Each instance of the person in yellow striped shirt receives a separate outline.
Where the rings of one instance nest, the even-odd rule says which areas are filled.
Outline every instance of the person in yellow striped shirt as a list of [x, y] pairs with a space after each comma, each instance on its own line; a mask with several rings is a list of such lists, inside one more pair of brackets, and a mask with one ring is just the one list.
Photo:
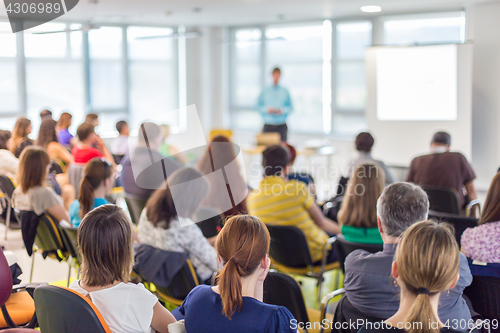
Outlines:
[[[287, 149], [280, 145], [267, 147], [263, 154], [262, 164], [264, 169], [264, 178], [261, 182], [259, 188], [251, 192], [247, 199], [247, 206], [249, 214], [256, 216], [266, 224], [272, 225], [293, 226], [298, 228], [304, 233], [313, 262], [322, 260], [323, 249], [330, 235], [340, 233], [340, 228], [337, 223], [325, 217], [309, 192], [306, 184], [295, 180], [287, 180], [284, 172], [289, 160]], [[333, 250], [329, 255], [334, 262]]]

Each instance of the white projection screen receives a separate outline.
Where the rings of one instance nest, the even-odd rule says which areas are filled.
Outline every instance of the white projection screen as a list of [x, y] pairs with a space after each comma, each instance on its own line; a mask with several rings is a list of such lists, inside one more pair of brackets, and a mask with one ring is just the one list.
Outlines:
[[375, 138], [374, 157], [382, 159], [387, 165], [408, 166], [413, 157], [429, 152], [430, 141], [434, 132], [444, 130], [452, 135], [452, 150], [461, 152], [471, 160], [472, 138], [472, 43], [426, 46], [392, 47], [371, 47], [366, 50], [367, 86], [367, 107], [365, 112], [368, 128]]
[[417, 120], [430, 121], [453, 121], [457, 119], [457, 45], [452, 44], [448, 45], [438, 45], [419, 47], [381, 48], [377, 53], [376, 61], [377, 83], [377, 116], [379, 120], [400, 120], [413, 121]]

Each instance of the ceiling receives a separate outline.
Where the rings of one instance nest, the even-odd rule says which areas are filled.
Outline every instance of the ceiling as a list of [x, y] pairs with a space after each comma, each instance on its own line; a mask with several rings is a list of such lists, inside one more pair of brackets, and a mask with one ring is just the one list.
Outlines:
[[[385, 14], [456, 10], [484, 0], [174, 0], [97, 0], [98, 4], [93, 4], [91, 0], [80, 0], [77, 6], [61, 18], [66, 21], [86, 21], [92, 19], [96, 22], [128, 23], [152, 25], [176, 25], [199, 26], [203, 25], [218, 26], [249, 25], [253, 24], [278, 23], [341, 17], [369, 17], [374, 15], [363, 13], [358, 9], [363, 5], [380, 5], [383, 10], [381, 14]], [[6, 17], [5, 7], [0, 5], [0, 17]]]

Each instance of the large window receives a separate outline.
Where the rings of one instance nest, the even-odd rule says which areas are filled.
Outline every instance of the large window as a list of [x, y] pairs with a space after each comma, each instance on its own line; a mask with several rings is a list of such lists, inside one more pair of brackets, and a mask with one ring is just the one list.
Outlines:
[[16, 35], [11, 33], [11, 28], [9, 23], [5, 22], [0, 22], [0, 102], [0, 117], [9, 115], [10, 116], [20, 113], [20, 99], [18, 86], [17, 63], [16, 61], [17, 49]]

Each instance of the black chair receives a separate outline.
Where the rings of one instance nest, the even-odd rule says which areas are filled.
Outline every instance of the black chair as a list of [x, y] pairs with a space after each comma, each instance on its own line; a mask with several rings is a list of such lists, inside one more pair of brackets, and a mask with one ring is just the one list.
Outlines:
[[130, 214], [131, 219], [134, 224], [137, 225], [139, 221], [140, 216], [147, 202], [147, 199], [142, 198], [138, 198], [128, 194], [125, 194], [125, 201]]
[[[319, 328], [319, 324], [320, 312], [316, 310], [306, 308], [302, 291], [299, 285], [291, 276], [276, 272], [270, 272], [264, 282], [264, 290], [263, 299], [264, 303], [282, 306], [286, 307], [292, 314], [297, 321], [299, 327], [305, 326], [308, 323], [314, 323]], [[306, 327], [302, 332], [308, 332]]]
[[460, 246], [461, 242], [461, 236], [467, 228], [472, 228], [478, 225], [478, 219], [471, 217], [467, 217], [459, 215], [453, 214], [442, 213], [433, 211], [430, 211], [428, 217], [439, 222], [446, 222], [453, 225], [457, 242]]
[[123, 159], [125, 155], [123, 154], [112, 154], [114, 161], [117, 165], [121, 164], [121, 160]]
[[7, 206], [5, 212], [5, 222], [6, 226], [5, 235], [5, 240], [7, 240], [7, 234], [13, 217], [17, 222], [20, 226], [20, 221], [18, 215], [12, 206], [12, 196], [15, 189], [15, 186], [12, 180], [8, 177], [4, 175], [0, 175], [0, 192], [3, 192], [4, 199], [6, 200]]
[[[270, 252], [270, 257], [272, 262], [272, 266], [279, 271], [291, 274], [297, 274], [312, 277], [317, 279], [318, 294], [317, 299], [318, 303], [320, 302], [322, 282], [324, 272], [339, 268], [339, 263], [337, 262], [326, 264], [326, 257], [331, 244], [335, 242], [335, 237], [330, 238], [325, 245], [323, 253], [323, 259], [319, 262], [313, 262], [309, 250], [306, 239], [303, 232], [298, 228], [290, 226], [277, 226], [267, 225], [271, 237]], [[336, 286], [340, 277], [336, 274]]]
[[461, 213], [461, 210], [459, 206], [459, 195], [457, 191], [453, 188], [444, 187], [436, 186], [421, 186], [422, 188], [427, 194], [429, 198], [429, 206], [430, 210], [444, 213], [455, 214], [457, 215]]
[[49, 169], [49, 173], [51, 173], [54, 175], [61, 174], [65, 172], [65, 170], [63, 170], [63, 168], [59, 163], [55, 161], [51, 161], [50, 167]]
[[200, 207], [196, 213], [196, 221], [201, 221], [196, 223], [201, 230], [205, 238], [210, 238], [218, 235], [218, 228], [222, 227], [223, 215], [220, 211], [215, 208], [211, 207]]
[[78, 247], [77, 236], [77, 232], [78, 228], [73, 227], [69, 222], [62, 220], [64, 221], [60, 221], [59, 225], [61, 233], [61, 237], [66, 248], [70, 256], [68, 259], [68, 264], [74, 263], [73, 264], [77, 272], [77, 279], [79, 276], [82, 261], [80, 252]]
[[75, 291], [66, 288], [49, 285], [44, 285], [35, 289], [34, 295], [36, 314], [39, 321], [40, 328], [42, 332], [58, 333], [112, 333], [99, 311], [92, 302], [82, 295]]
[[371, 253], [379, 252], [383, 250], [383, 244], [371, 244], [359, 243], [351, 242], [346, 240], [343, 235], [340, 234], [336, 236], [336, 240], [334, 244], [333, 244], [335, 252], [339, 261], [342, 271], [345, 272], [345, 268], [344, 266], [346, 257], [352, 252], [358, 249], [361, 249]]

